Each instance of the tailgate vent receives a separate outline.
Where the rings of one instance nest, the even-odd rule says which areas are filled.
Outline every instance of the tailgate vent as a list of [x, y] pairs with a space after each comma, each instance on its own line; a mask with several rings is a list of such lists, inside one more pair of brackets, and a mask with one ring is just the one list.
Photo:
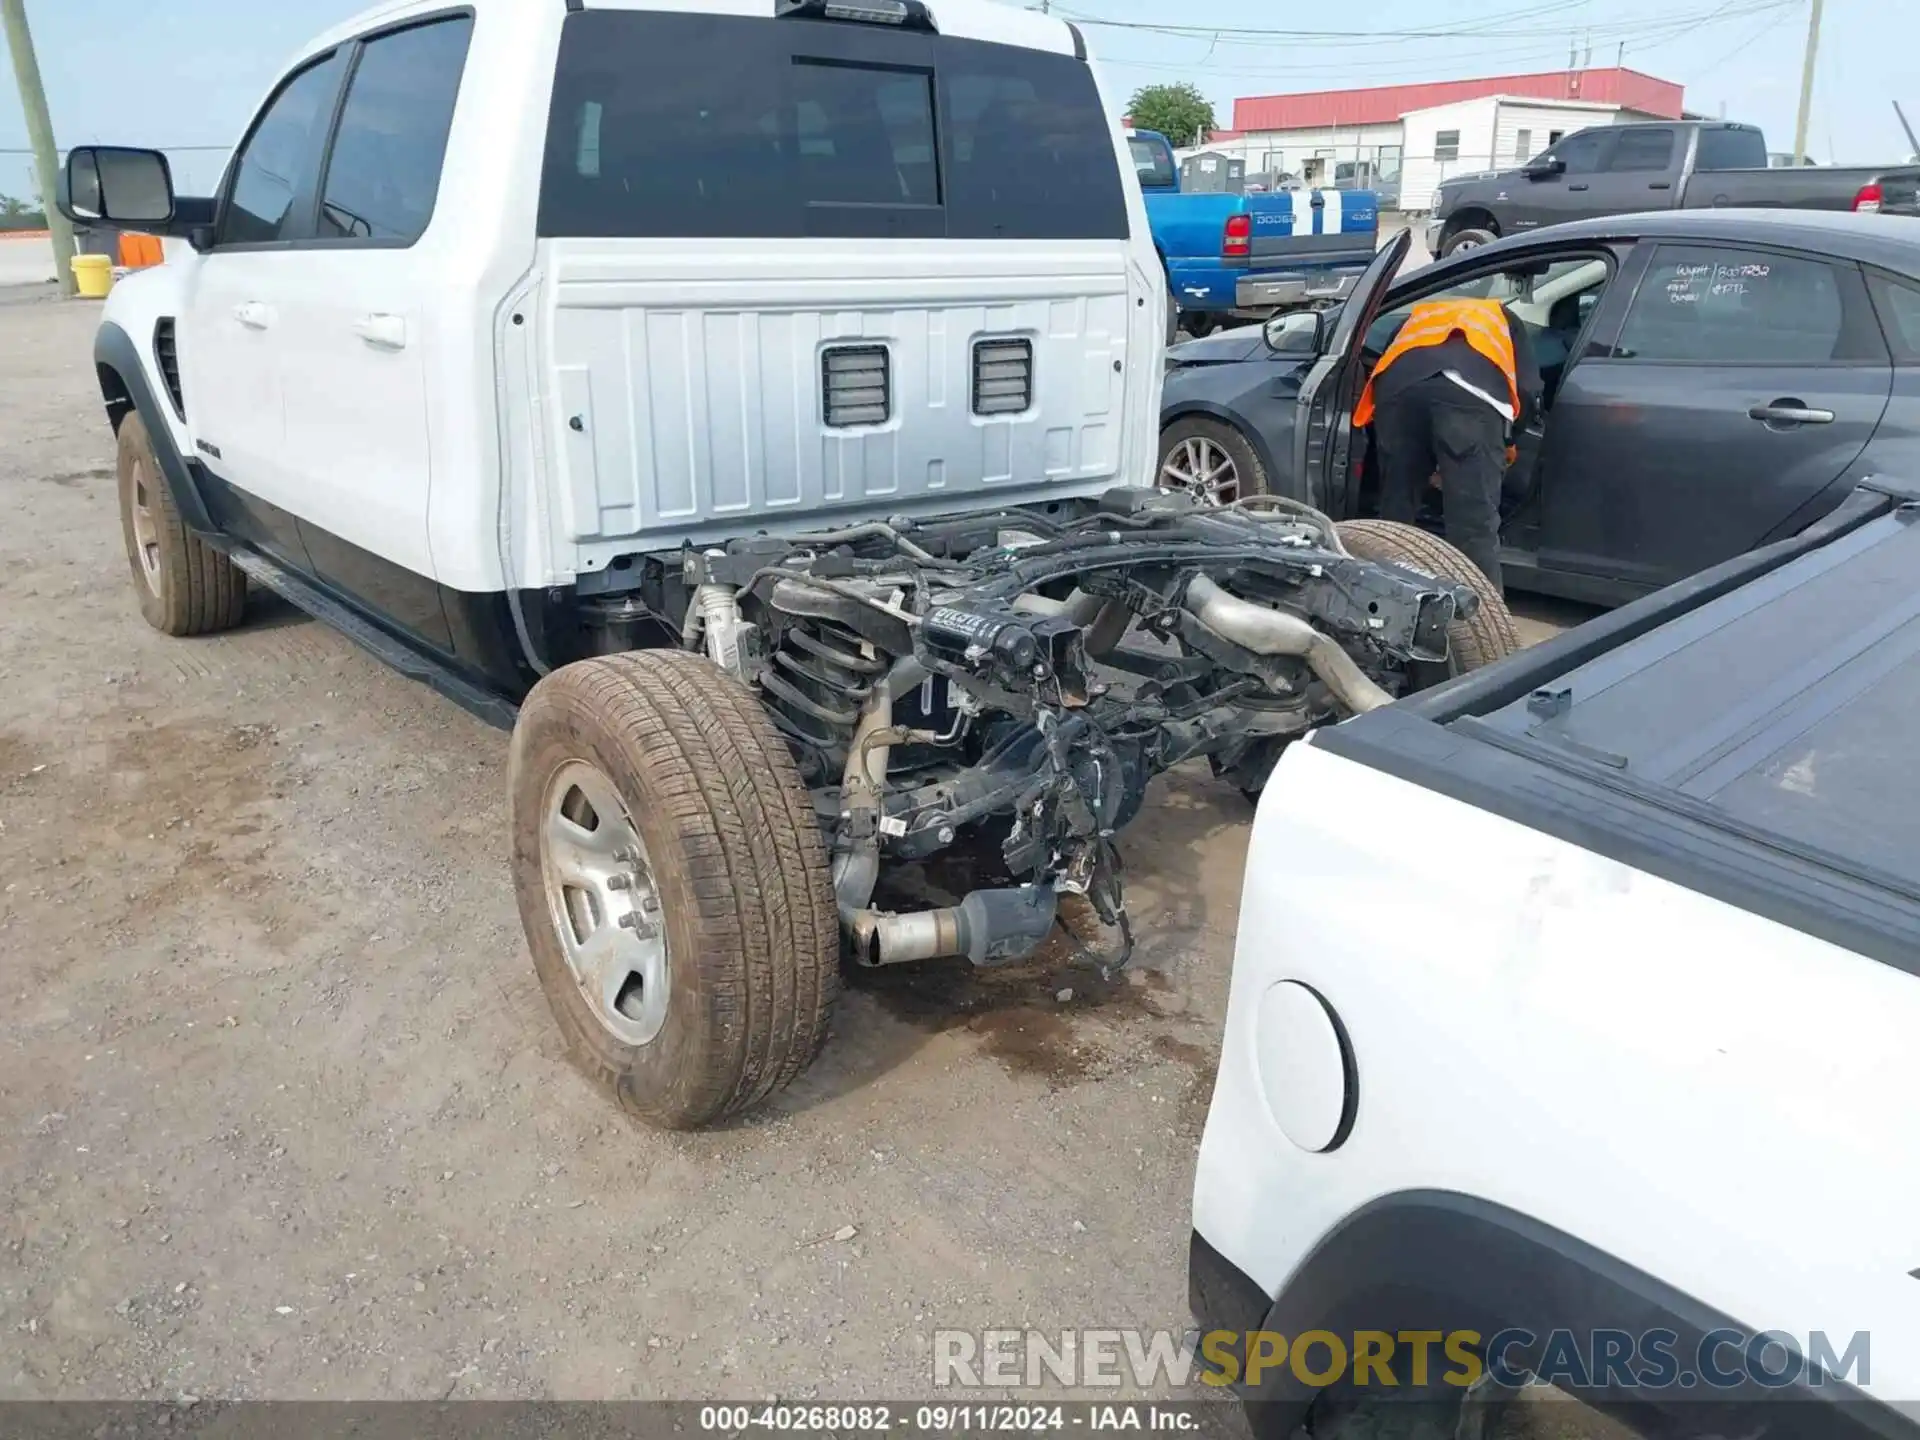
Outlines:
[[154, 349], [155, 359], [163, 379], [169, 400], [177, 418], [184, 422], [184, 403], [179, 373], [174, 318], [167, 317], [157, 320], [154, 336]]
[[890, 418], [890, 377], [888, 349], [880, 345], [835, 346], [824, 350], [822, 358], [825, 425], [836, 428], [883, 424]]
[[1025, 339], [999, 339], [978, 341], [973, 349], [972, 408], [974, 414], [984, 416], [1019, 413], [1028, 410], [1032, 401], [1032, 343]]

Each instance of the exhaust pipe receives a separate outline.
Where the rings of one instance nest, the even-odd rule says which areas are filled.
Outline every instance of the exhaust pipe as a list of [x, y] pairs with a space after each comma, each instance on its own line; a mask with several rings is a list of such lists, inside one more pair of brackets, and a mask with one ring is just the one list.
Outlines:
[[1187, 589], [1185, 607], [1208, 629], [1255, 654], [1295, 656], [1304, 659], [1308, 666], [1351, 713], [1361, 714], [1391, 703], [1394, 698], [1362, 672], [1356, 663], [1336, 641], [1319, 631], [1301, 617], [1235, 597], [1204, 575], [1195, 577]]
[[1004, 963], [1026, 957], [1043, 942], [1054, 923], [1057, 899], [1054, 889], [1044, 884], [1011, 888], [975, 890], [955, 907], [897, 915], [862, 909], [850, 917], [857, 961], [867, 968], [962, 954], [976, 966]]
[[879, 829], [891, 744], [886, 738], [892, 730], [892, 701], [923, 683], [928, 674], [916, 659], [904, 657], [874, 687], [856, 725], [843, 774], [841, 806], [856, 840], [833, 858], [831, 874], [843, 923], [851, 924], [853, 913], [865, 910], [879, 877]]

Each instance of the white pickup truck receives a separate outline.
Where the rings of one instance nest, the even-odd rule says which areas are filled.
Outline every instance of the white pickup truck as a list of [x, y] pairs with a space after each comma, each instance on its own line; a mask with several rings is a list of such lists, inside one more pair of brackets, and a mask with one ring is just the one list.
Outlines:
[[1920, 768], [1920, 491], [1875, 479], [1809, 532], [1720, 566], [1471, 676], [1314, 735], [1284, 755], [1262, 800], [1252, 837], [1221, 1066], [1199, 1156], [1193, 1214], [1192, 1303], [1204, 1331], [1265, 1332], [1256, 1373], [1236, 1374], [1262, 1435], [1470, 1435], [1505, 1388], [1535, 1376], [1650, 1436], [1911, 1436], [1920, 1432]]
[[[1165, 293], [1132, 164], [1076, 29], [1056, 18], [977, 0], [418, 0], [373, 11], [306, 46], [262, 104], [211, 203], [178, 201], [158, 152], [82, 146], [70, 156], [61, 206], [76, 220], [160, 230], [189, 244], [110, 296], [94, 351], [117, 441], [122, 519], [135, 593], [150, 624], [184, 637], [241, 623], [250, 582], [277, 591], [513, 735], [513, 872], [533, 962], [575, 1053], [642, 1118], [698, 1126], [762, 1100], [800, 1073], [824, 1038], [842, 963], [1017, 959], [1047, 936], [1060, 894], [1086, 897], [1124, 955], [1129, 935], [1113, 835], [1140, 807], [1151, 775], [1194, 756], [1255, 791], [1288, 740], [1512, 646], [1504, 607], [1461, 556], [1418, 532], [1347, 548], [1326, 518], [1301, 506], [1210, 510], [1152, 491]], [[947, 908], [888, 909], [885, 870], [942, 851], [970, 832], [998, 845], [1006, 874]]]

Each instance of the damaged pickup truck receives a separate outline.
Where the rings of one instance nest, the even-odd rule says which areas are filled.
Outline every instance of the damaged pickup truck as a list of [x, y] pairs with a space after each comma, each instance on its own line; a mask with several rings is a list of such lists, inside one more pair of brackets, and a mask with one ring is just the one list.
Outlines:
[[[1112, 938], [1095, 964], [1124, 964], [1133, 943], [1115, 836], [1141, 809], [1150, 778], [1194, 758], [1251, 794], [1262, 788], [1284, 746], [1313, 727], [1374, 709], [1473, 658], [1513, 649], [1511, 618], [1458, 554], [1413, 531], [1408, 559], [1445, 575], [1355, 558], [1326, 518], [1276, 501], [1207, 509], [1184, 493], [1113, 487], [1088, 504], [885, 523], [640, 557], [643, 585], [622, 603], [646, 626], [677, 615], [679, 647], [643, 648], [574, 663], [541, 680], [520, 710], [512, 749], [516, 876], [528, 939], [554, 1008], [580, 1049], [637, 1113], [670, 1125], [696, 1124], [777, 1088], [807, 1063], [823, 1036], [843, 954], [862, 967], [961, 955], [981, 966], [1021, 959], [1047, 938], [1063, 896], [1081, 896]], [[952, 907], [890, 913], [874, 903], [883, 867], [929, 859], [968, 834], [998, 843], [1007, 884], [974, 890]]]
[[[956, 955], [986, 965], [1030, 954], [1069, 895], [1107, 921], [1097, 960], [1123, 963], [1130, 935], [1115, 839], [1160, 771], [1195, 758], [1255, 792], [1290, 739], [1513, 648], [1511, 618], [1465, 559], [1418, 530], [1330, 520], [1284, 500], [1217, 507], [1127, 484], [1153, 473], [1165, 294], [1131, 161], [1072, 25], [980, 0], [781, 0], [767, 5], [479, 0], [456, 12], [421, 0], [344, 24], [303, 50], [244, 135], [212, 206], [178, 204], [158, 152], [82, 146], [70, 155], [61, 205], [73, 218], [157, 230], [189, 242], [165, 264], [117, 285], [102, 318], [94, 358], [117, 446], [122, 529], [142, 615], [168, 635], [208, 634], [243, 622], [249, 583], [276, 591], [512, 736], [512, 874], [533, 963], [574, 1053], [639, 1117], [669, 1127], [701, 1126], [764, 1100], [806, 1068], [825, 1036], [842, 968]], [[950, 908], [888, 913], [883, 873], [962, 842], [997, 846], [1005, 878]]]

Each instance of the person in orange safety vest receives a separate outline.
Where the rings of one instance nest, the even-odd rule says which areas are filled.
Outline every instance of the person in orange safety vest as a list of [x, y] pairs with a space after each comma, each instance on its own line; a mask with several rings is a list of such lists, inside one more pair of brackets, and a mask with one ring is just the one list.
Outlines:
[[1431, 476], [1440, 473], [1446, 539], [1475, 563], [1498, 588], [1501, 584], [1499, 507], [1510, 434], [1538, 409], [1541, 380], [1523, 324], [1510, 323], [1505, 307], [1493, 300], [1451, 299], [1416, 304], [1372, 372], [1353, 414], [1355, 428], [1372, 425], [1382, 519], [1413, 523]]

